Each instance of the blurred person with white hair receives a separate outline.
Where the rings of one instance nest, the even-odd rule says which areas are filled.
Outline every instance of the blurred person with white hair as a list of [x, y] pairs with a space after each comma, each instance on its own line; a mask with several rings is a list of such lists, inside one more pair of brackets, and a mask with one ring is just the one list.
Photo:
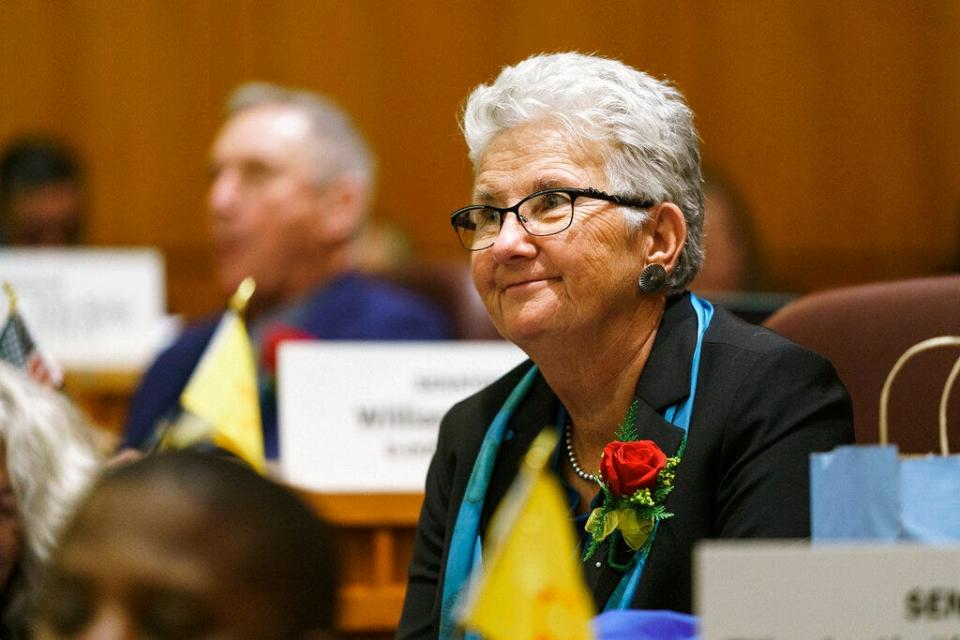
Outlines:
[[549, 425], [560, 437], [550, 465], [565, 489], [572, 523], [581, 545], [583, 577], [598, 610], [691, 610], [691, 559], [694, 543], [704, 538], [801, 537], [809, 535], [808, 455], [853, 441], [850, 399], [829, 362], [773, 333], [744, 322], [688, 291], [703, 261], [703, 200], [699, 142], [691, 110], [675, 87], [616, 60], [574, 53], [535, 56], [503, 70], [491, 84], [478, 86], [466, 101], [463, 129], [474, 170], [473, 204], [454, 211], [450, 221], [461, 245], [471, 254], [473, 281], [499, 333], [522, 348], [531, 359], [451, 409], [442, 421], [436, 452], [429, 468], [398, 638], [454, 638], [458, 600], [481, 556], [490, 519], [516, 476], [524, 454], [537, 434]]
[[[274, 387], [276, 347], [282, 340], [312, 338], [327, 340], [427, 340], [451, 338], [450, 322], [434, 304], [413, 293], [361, 273], [355, 246], [374, 199], [376, 166], [372, 151], [346, 112], [329, 99], [313, 92], [263, 83], [240, 85], [227, 100], [227, 117], [211, 148], [210, 159], [211, 179], [207, 202], [213, 224], [219, 280], [225, 294], [231, 294], [248, 275], [256, 280], [256, 291], [246, 309], [258, 364], [265, 453], [271, 459], [278, 456], [276, 397]], [[121, 446], [139, 448], [149, 442], [157, 424], [177, 410], [180, 394], [214, 333], [219, 317], [206, 319], [190, 327], [152, 364], [132, 402]]]
[[96, 448], [91, 427], [79, 410], [60, 392], [34, 382], [5, 362], [0, 362], [0, 638], [7, 640], [25, 638], [26, 620], [34, 603], [46, 567], [58, 542], [58, 537], [77, 504], [101, 468], [102, 459]]

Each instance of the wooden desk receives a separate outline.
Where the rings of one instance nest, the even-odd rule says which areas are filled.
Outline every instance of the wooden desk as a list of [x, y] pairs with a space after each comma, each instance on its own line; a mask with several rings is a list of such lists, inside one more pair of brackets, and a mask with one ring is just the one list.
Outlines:
[[300, 495], [332, 526], [340, 556], [341, 592], [339, 629], [348, 633], [367, 632], [394, 632], [399, 619], [405, 592], [408, 565], [412, 556], [413, 540], [423, 496], [419, 494], [321, 494], [300, 490]]
[[136, 389], [142, 374], [141, 370], [123, 369], [73, 369], [64, 372], [64, 390], [74, 403], [84, 411], [95, 424], [110, 433], [119, 436], [122, 432], [130, 399]]

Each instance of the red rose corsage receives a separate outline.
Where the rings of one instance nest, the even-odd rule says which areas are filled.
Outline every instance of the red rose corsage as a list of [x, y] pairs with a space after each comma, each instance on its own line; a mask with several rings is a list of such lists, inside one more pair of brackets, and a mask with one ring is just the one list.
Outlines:
[[635, 440], [636, 432], [631, 420], [618, 430], [616, 440], [607, 444], [601, 455], [599, 483], [603, 493], [603, 505], [593, 510], [584, 528], [592, 536], [584, 554], [584, 559], [591, 558], [603, 540], [618, 531], [630, 549], [648, 552], [652, 534], [658, 521], [670, 518], [673, 514], [666, 511], [664, 502], [673, 488], [675, 469], [680, 461], [680, 455], [668, 457], [652, 440]]

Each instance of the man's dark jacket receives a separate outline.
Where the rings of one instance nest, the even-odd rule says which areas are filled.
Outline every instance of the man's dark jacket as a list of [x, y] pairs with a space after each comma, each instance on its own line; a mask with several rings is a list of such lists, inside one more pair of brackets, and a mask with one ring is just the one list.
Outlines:
[[[297, 317], [283, 321], [306, 336], [324, 340], [430, 340], [452, 338], [449, 320], [437, 306], [420, 296], [382, 281], [356, 273], [347, 273], [313, 292], [298, 309]], [[188, 327], [170, 348], [161, 353], [147, 371], [132, 401], [120, 447], [141, 447], [152, 435], [158, 421], [177, 409], [180, 396], [218, 326], [220, 315]], [[275, 390], [272, 384], [261, 379], [260, 401], [264, 433], [265, 453], [269, 459], [278, 456], [277, 410]]]

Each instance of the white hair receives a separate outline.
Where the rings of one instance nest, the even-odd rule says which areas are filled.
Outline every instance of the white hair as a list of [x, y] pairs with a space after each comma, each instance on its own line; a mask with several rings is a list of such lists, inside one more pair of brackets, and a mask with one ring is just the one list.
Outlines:
[[61, 393], [33, 382], [22, 373], [4, 362], [0, 362], [0, 437], [5, 449], [5, 461], [17, 507], [23, 538], [18, 561], [20, 583], [15, 588], [16, 593], [11, 604], [14, 615], [23, 615], [36, 593], [44, 569], [58, 543], [60, 533], [102, 466], [102, 458], [95, 446], [91, 429], [85, 417]]
[[[537, 55], [503, 69], [493, 83], [476, 87], [469, 97], [464, 110], [462, 128], [475, 170], [490, 140], [502, 131], [538, 121], [558, 121], [578, 142], [598, 141], [602, 150], [601, 162], [609, 183], [607, 188], [620, 195], [674, 203], [682, 210], [687, 226], [687, 237], [676, 266], [668, 278], [669, 292], [674, 293], [684, 291], [700, 269], [703, 259], [702, 231], [703, 199], [698, 135], [693, 120], [693, 113], [678, 90], [667, 81], [658, 80], [619, 61], [575, 52]], [[647, 219], [641, 210], [623, 208], [634, 229]]]
[[322, 181], [331, 175], [347, 173], [360, 179], [369, 190], [373, 191], [376, 174], [376, 160], [367, 142], [348, 114], [330, 98], [313, 92], [262, 82], [253, 82], [238, 86], [227, 99], [226, 114], [231, 116], [247, 109], [268, 105], [279, 105], [296, 109], [305, 115], [311, 123], [313, 138], [308, 141], [315, 166], [317, 179]]

